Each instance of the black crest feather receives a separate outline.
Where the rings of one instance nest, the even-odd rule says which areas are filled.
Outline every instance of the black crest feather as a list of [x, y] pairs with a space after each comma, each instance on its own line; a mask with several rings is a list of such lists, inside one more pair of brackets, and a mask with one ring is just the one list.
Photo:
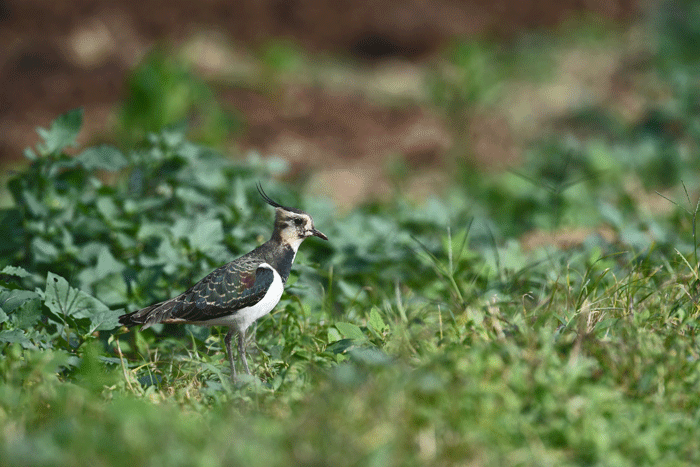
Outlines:
[[303, 213], [303, 211], [293, 208], [282, 205], [271, 199], [264, 191], [260, 182], [257, 182], [256, 186], [258, 191], [261, 196], [266, 202], [268, 204], [276, 208], [280, 208], [287, 211], [297, 213]]

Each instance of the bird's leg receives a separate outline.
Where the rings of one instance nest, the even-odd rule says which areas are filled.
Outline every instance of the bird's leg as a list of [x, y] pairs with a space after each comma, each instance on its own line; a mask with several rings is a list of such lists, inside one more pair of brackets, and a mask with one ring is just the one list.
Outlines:
[[234, 331], [231, 328], [226, 335], [224, 340], [228, 355], [230, 366], [230, 374], [232, 382], [235, 382], [236, 376], [236, 371], [231, 346], [231, 342]]
[[250, 371], [247, 362], [245, 351], [245, 331], [241, 330], [238, 334], [238, 351], [239, 355], [242, 360], [244, 368], [246, 373], [250, 375]]

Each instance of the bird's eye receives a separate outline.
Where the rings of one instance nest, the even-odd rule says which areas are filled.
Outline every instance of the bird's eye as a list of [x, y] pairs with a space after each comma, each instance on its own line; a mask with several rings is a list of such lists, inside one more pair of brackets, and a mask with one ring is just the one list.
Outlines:
[[303, 219], [299, 218], [295, 218], [294, 220], [294, 224], [298, 226], [304, 225], [302, 224], [304, 223]]

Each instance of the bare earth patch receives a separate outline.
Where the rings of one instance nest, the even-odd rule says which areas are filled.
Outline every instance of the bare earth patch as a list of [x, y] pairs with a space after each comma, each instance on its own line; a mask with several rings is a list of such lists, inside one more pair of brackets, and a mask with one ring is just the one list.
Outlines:
[[[59, 114], [79, 106], [85, 107], [85, 124], [80, 144], [111, 137], [115, 108], [123, 97], [125, 76], [151, 46], [158, 43], [188, 48], [194, 67], [210, 79], [229, 83], [217, 87], [222, 103], [236, 108], [246, 117], [245, 133], [231, 143], [238, 152], [254, 150], [264, 155], [276, 155], [290, 161], [294, 176], [317, 173], [314, 182], [325, 195], [333, 191], [339, 203], [352, 203], [387, 190], [386, 162], [400, 158], [417, 174], [425, 172], [424, 180], [440, 178], [434, 174], [445, 169], [445, 158], [455, 142], [447, 121], [426, 101], [422, 76], [432, 65], [435, 55], [456, 35], [490, 34], [507, 39], [529, 29], [552, 27], [581, 12], [592, 12], [614, 20], [629, 18], [639, 10], [635, 0], [606, 0], [582, 5], [578, 0], [527, 2], [517, 0], [481, 1], [441, 0], [435, 3], [370, 0], [351, 4], [306, 0], [291, 2], [214, 0], [202, 5], [184, 1], [144, 0], [118, 2], [79, 0], [69, 3], [32, 0], [6, 0], [0, 2], [0, 162], [21, 161], [23, 148], [36, 144], [35, 126], [46, 126]], [[510, 104], [472, 116], [467, 136], [470, 147], [455, 156], [474, 158], [482, 167], [500, 169], [517, 163], [524, 141], [546, 120], [587, 100], [593, 90], [608, 86], [616, 70], [616, 57], [583, 53], [563, 56], [558, 65], [567, 78], [545, 85], [524, 85], [512, 91]], [[284, 83], [269, 92], [230, 82], [232, 74], [245, 79], [255, 74], [255, 51], [274, 38], [291, 38], [309, 53], [342, 57], [341, 65], [316, 71], [317, 83], [303, 78]], [[213, 46], [201, 37], [219, 37], [223, 47]]]

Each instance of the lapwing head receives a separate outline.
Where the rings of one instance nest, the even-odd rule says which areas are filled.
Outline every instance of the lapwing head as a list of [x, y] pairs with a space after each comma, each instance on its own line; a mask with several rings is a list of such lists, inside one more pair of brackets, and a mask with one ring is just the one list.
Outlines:
[[283, 243], [289, 244], [296, 251], [303, 240], [311, 236], [315, 236], [324, 240], [328, 240], [327, 236], [315, 228], [312, 217], [307, 213], [301, 210], [289, 207], [283, 206], [271, 199], [264, 191], [258, 182], [257, 188], [261, 196], [267, 203], [275, 208], [276, 213], [273, 233], [272, 238], [276, 238]]

